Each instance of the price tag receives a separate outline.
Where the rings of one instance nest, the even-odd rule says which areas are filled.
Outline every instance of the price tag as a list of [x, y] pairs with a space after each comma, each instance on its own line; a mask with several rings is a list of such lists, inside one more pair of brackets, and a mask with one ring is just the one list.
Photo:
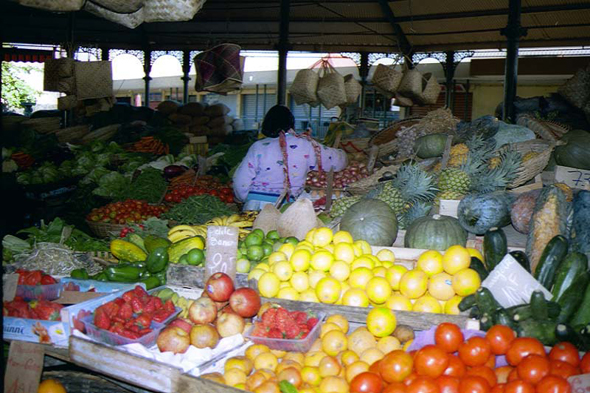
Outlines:
[[235, 282], [236, 272], [236, 261], [238, 242], [238, 228], [225, 226], [209, 226], [207, 231], [206, 260], [204, 282], [212, 275], [218, 272], [222, 272], [228, 274]]
[[21, 341], [12, 341], [10, 345], [4, 384], [4, 391], [7, 393], [35, 393], [38, 391], [39, 383], [43, 368], [44, 355], [44, 351], [43, 347], [37, 344]]
[[562, 166], [555, 166], [555, 183], [564, 183], [570, 187], [580, 189], [590, 190], [590, 170], [586, 170]]
[[19, 274], [4, 274], [3, 277], [3, 301], [12, 301], [16, 294], [18, 284]]

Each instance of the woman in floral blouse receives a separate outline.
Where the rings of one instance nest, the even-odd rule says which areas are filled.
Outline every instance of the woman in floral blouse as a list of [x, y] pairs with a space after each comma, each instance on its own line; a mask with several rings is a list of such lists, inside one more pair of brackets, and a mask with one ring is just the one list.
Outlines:
[[234, 192], [237, 200], [245, 202], [244, 210], [260, 210], [265, 204], [274, 203], [284, 192], [291, 198], [296, 198], [302, 191], [309, 170], [338, 171], [343, 170], [347, 164], [347, 158], [344, 151], [323, 146], [306, 134], [297, 135], [294, 131], [294, 117], [290, 110], [284, 106], [276, 105], [267, 112], [262, 125], [262, 133], [267, 137], [254, 143], [234, 174], [233, 181]]

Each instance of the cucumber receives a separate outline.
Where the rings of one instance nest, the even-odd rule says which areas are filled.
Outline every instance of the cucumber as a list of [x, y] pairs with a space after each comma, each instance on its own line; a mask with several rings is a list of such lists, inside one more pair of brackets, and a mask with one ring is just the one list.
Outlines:
[[586, 324], [590, 323], [590, 285], [587, 285], [584, 292], [583, 298], [579, 307], [573, 316], [569, 321], [570, 324], [575, 325], [579, 325]]
[[480, 319], [480, 325], [479, 329], [483, 331], [487, 331], [488, 330], [495, 324], [491, 315], [487, 313], [484, 313]]
[[557, 235], [551, 239], [545, 248], [541, 256], [534, 275], [538, 282], [547, 289], [551, 290], [555, 279], [555, 275], [559, 266], [567, 254], [568, 246], [568, 241], [563, 235]]
[[533, 318], [539, 320], [543, 320], [548, 319], [548, 309], [545, 297], [542, 291], [535, 290], [531, 295], [530, 303], [532, 312], [533, 314]]
[[552, 293], [555, 299], [559, 298], [567, 288], [571, 285], [575, 278], [588, 269], [588, 259], [585, 254], [578, 252], [572, 252], [567, 254], [563, 261], [559, 266], [555, 276], [555, 281]]
[[475, 294], [471, 294], [463, 298], [458, 305], [458, 309], [461, 311], [465, 311], [471, 308], [476, 305], [475, 296]]
[[558, 324], [557, 321], [529, 319], [520, 322], [518, 325], [517, 332], [519, 337], [532, 337], [537, 339], [545, 345], [551, 346], [557, 343], [558, 339], [556, 335], [556, 328]]
[[577, 311], [585, 297], [584, 293], [588, 292], [587, 288], [590, 281], [590, 273], [586, 271], [576, 277], [572, 283], [562, 294], [557, 300], [557, 303], [562, 307], [559, 316], [557, 317], [557, 321], [563, 323], [568, 322]]
[[484, 258], [488, 271], [492, 271], [497, 266], [507, 253], [508, 251], [506, 235], [502, 229], [493, 227], [484, 234], [483, 244]]
[[481, 281], [486, 280], [484, 279], [488, 276], [488, 272], [485, 267], [483, 263], [476, 257], [471, 257], [471, 262], [469, 268], [472, 269], [476, 271], [480, 277]]
[[[515, 321], [519, 321], [533, 317], [533, 311], [530, 304], [524, 304], [511, 307], [506, 309], [510, 317]], [[561, 306], [557, 302], [551, 301], [546, 301], [548, 317], [550, 319], [556, 319], [559, 315], [561, 311]]]
[[496, 309], [501, 307], [495, 299], [492, 294], [486, 287], [481, 287], [476, 290], [475, 296], [475, 300], [477, 305], [479, 309], [482, 313], [486, 313], [491, 316]]
[[513, 251], [509, 253], [528, 273], [531, 273], [530, 263], [528, 258], [525, 252], [516, 250], [518, 251]]
[[478, 306], [474, 306], [470, 309], [469, 318], [477, 319], [480, 319], [482, 315], [482, 314]]
[[507, 326], [513, 329], [513, 331], [516, 327], [516, 324], [514, 323], [507, 310], [503, 308], [499, 308], [495, 311], [494, 316], [494, 322], [495, 324], [499, 324]]
[[575, 345], [578, 349], [582, 351], [586, 351], [590, 350], [590, 339], [584, 335], [579, 333], [573, 328], [568, 324], [561, 323], [556, 326], [555, 331], [555, 335], [558, 341], [562, 342], [564, 341], [569, 342]]

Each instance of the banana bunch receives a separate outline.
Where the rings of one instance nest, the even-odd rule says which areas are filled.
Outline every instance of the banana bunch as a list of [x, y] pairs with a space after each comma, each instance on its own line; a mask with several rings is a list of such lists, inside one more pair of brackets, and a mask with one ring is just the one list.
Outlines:
[[196, 230], [192, 226], [186, 225], [177, 225], [169, 230], [167, 237], [173, 243], [175, 243], [185, 239], [199, 235]]
[[160, 298], [164, 302], [170, 299], [176, 307], [183, 309], [178, 316], [180, 318], [188, 318], [188, 313], [191, 306], [195, 300], [193, 299], [188, 299], [184, 297], [180, 296], [176, 292], [169, 288], [165, 288], [153, 294]]
[[252, 226], [254, 220], [244, 219], [240, 214], [234, 214], [230, 216], [226, 216], [218, 217], [214, 218], [205, 224], [206, 225], [230, 226], [241, 228], [246, 228]]

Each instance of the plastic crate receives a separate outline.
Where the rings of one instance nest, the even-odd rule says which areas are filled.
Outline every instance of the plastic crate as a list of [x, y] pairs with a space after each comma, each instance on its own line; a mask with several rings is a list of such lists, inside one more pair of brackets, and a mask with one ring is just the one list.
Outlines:
[[18, 285], [17, 287], [16, 296], [20, 297], [27, 301], [32, 300], [44, 300], [51, 301], [59, 298], [63, 289], [63, 283], [57, 282], [56, 284], [46, 285]]
[[[318, 322], [309, 333], [306, 338], [297, 340], [295, 339], [278, 339], [253, 336], [250, 334], [254, 328], [254, 326], [250, 327], [244, 335], [246, 338], [252, 341], [256, 344], [262, 344], [271, 349], [292, 352], [307, 352], [311, 347], [320, 334], [322, 321], [325, 317], [325, 313], [317, 313]], [[253, 322], [260, 321], [256, 317]]]

